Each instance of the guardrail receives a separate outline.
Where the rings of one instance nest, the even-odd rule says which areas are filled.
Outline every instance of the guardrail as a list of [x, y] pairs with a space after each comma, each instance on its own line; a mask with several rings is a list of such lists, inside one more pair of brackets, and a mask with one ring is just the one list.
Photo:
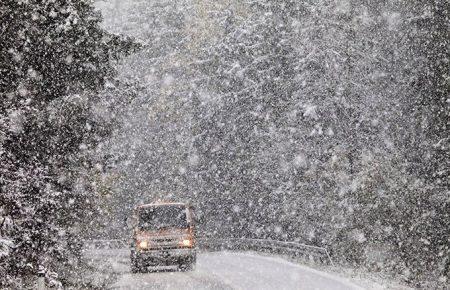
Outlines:
[[91, 249], [89, 250], [96, 249], [116, 249], [127, 248], [128, 246], [127, 242], [126, 240], [118, 239], [93, 239], [91, 240], [84, 240], [84, 244], [86, 249]]
[[[198, 238], [197, 243], [200, 249], [208, 251], [234, 250], [245, 251], [254, 251], [281, 254], [290, 256], [294, 258], [298, 258], [309, 262], [334, 265], [331, 256], [326, 248], [293, 242], [264, 239], [236, 238]], [[91, 240], [85, 240], [85, 249], [119, 249], [128, 248], [128, 243], [126, 240], [116, 239], [95, 239]]]
[[225, 250], [249, 250], [267, 252], [288, 255], [297, 258], [305, 259], [310, 262], [334, 265], [330, 255], [327, 249], [322, 247], [308, 245], [295, 242], [279, 241], [275, 240], [263, 239], [237, 238], [226, 238], [222, 239], [218, 238], [200, 238], [198, 241], [199, 247], [210, 251]]

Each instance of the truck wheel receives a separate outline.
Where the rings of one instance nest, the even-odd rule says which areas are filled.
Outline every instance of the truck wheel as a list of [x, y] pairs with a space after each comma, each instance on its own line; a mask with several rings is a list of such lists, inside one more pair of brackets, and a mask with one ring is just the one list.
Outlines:
[[193, 270], [196, 263], [196, 256], [194, 255], [181, 262], [180, 267], [179, 265], [180, 270], [184, 272], [185, 271], [191, 271]]
[[179, 269], [180, 267], [180, 271], [184, 272], [193, 270], [193, 264], [191, 263], [182, 263], [184, 264], [180, 264]]
[[133, 263], [131, 265], [131, 273], [141, 273], [141, 268], [137, 265]]
[[134, 273], [138, 273], [142, 272], [142, 264], [138, 258], [132, 253], [131, 256], [131, 272]]

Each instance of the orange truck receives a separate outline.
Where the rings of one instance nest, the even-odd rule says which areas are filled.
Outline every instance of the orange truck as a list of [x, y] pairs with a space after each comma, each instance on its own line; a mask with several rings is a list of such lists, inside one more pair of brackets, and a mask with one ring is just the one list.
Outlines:
[[131, 269], [133, 273], [141, 272], [149, 267], [178, 265], [179, 269], [183, 271], [192, 270], [196, 262], [196, 253], [197, 253], [195, 236], [193, 208], [187, 204], [181, 203], [154, 203], [150, 204], [141, 205], [135, 208], [132, 219], [133, 235], [131, 246]]

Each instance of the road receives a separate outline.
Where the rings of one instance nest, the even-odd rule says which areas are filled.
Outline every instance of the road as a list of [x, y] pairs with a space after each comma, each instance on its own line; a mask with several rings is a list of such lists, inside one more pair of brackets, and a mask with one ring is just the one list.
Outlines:
[[289, 262], [281, 258], [268, 256], [264, 256], [253, 253], [231, 252], [199, 253], [195, 270], [190, 272], [179, 272], [171, 269], [155, 272], [132, 274], [130, 271], [128, 254], [127, 250], [116, 250], [109, 253], [114, 270], [118, 275], [117, 279], [110, 289], [247, 289], [302, 289], [306, 290], [313, 289], [363, 289], [346, 279], [325, 273], [303, 266]]

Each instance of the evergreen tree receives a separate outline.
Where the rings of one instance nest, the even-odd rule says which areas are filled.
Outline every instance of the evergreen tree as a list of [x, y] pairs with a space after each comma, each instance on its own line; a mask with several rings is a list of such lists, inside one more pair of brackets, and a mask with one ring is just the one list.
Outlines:
[[0, 40], [0, 171], [0, 243], [7, 241], [8, 251], [2, 253], [0, 264], [0, 287], [24, 288], [39, 273], [45, 275], [48, 283], [58, 285], [74, 283], [77, 278], [75, 269], [79, 264], [82, 226], [95, 212], [96, 197], [91, 192], [85, 176], [92, 166], [87, 154], [109, 131], [108, 127], [91, 119], [91, 109], [96, 100], [95, 92], [102, 88], [106, 78], [113, 75], [112, 62], [122, 51], [134, 47], [129, 42], [104, 32], [99, 26], [100, 16], [94, 9], [91, 1], [84, 0], [62, 1], [23, 1], [8, 0], [0, 2], [0, 31], [2, 36]]

